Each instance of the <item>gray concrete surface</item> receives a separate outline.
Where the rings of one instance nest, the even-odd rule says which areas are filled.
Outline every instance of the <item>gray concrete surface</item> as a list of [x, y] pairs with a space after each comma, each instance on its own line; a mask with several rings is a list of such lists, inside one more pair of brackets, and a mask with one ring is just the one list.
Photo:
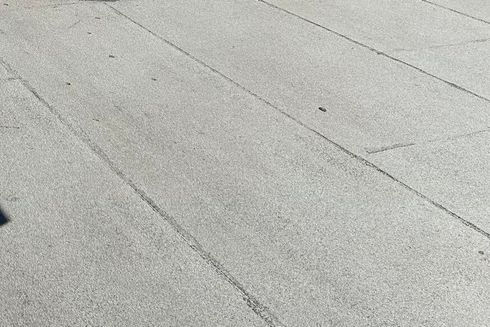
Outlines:
[[[370, 153], [385, 149], [461, 136], [489, 128], [490, 103], [480, 95], [476, 96], [399, 62], [375, 52], [317, 26], [263, 3], [247, 1], [221, 3], [196, 1], [187, 1], [176, 6], [168, 2], [151, 1], [152, 5], [134, 6], [129, 2], [119, 2], [115, 6], [158, 36], [176, 45], [260, 97], [360, 156], [368, 157]], [[453, 196], [443, 198], [442, 205], [449, 206], [455, 196], [471, 200], [476, 193], [487, 193], [490, 185], [483, 181], [473, 193], [461, 192], [462, 188], [447, 188]], [[457, 210], [457, 213], [486, 230], [490, 228], [488, 219], [481, 219]], [[482, 60], [472, 62], [474, 70], [485, 71], [489, 66], [484, 64], [489, 56], [481, 56]], [[484, 73], [472, 76], [473, 85], [485, 85], [488, 76]], [[440, 15], [461, 18], [453, 13], [417, 2], [426, 9], [441, 11]], [[465, 75], [453, 67], [453, 74], [461, 80]], [[389, 165], [382, 165], [391, 174], [398, 175]], [[414, 179], [421, 175], [417, 169], [411, 169]], [[429, 198], [441, 198], [440, 194], [428, 192]], [[327, 107], [325, 114], [315, 109], [319, 106]], [[478, 23], [490, 33], [490, 25]], [[412, 167], [408, 160], [399, 164]], [[410, 184], [412, 176], [402, 180]], [[439, 60], [440, 65], [447, 61], [446, 57]], [[308, 7], [308, 1], [297, 7]], [[202, 26], [206, 26], [206, 33], [202, 33]], [[361, 37], [357, 34], [352, 36], [356, 39]], [[425, 33], [424, 27], [418, 33]], [[419, 42], [426, 43], [412, 35]]]
[[398, 58], [411, 63], [421, 68], [467, 89], [490, 100], [490, 40], [485, 39], [481, 39], [474, 42], [459, 44], [450, 44], [446, 46], [404, 51], [397, 51], [395, 54]]
[[490, 101], [488, 69], [490, 62], [488, 45], [490, 40], [490, 4], [486, 1], [423, 1], [401, 1], [385, 0], [356, 2], [352, 1], [326, 1], [321, 3], [317, 1], [266, 0], [262, 2], [276, 8], [310, 21], [374, 50], [383, 52], [384, 55], [448, 82], [453, 83]]
[[401, 1], [393, 0], [361, 1], [350, 1], [332, 0], [328, 1], [308, 0], [264, 0], [263, 3], [278, 7], [305, 18], [346, 36], [384, 52], [402, 49], [425, 48], [457, 43], [469, 42], [476, 39], [485, 39], [490, 38], [489, 28], [484, 23], [418, 0]]
[[474, 19], [489, 23], [490, 23], [490, 5], [487, 1], [483, 0], [470, 0], [466, 1], [450, 0], [420, 0], [425, 2], [465, 16]]
[[18, 79], [0, 85], [1, 124], [0, 129], [1, 144], [0, 197], [2, 212], [10, 218], [10, 222], [0, 228], [0, 326], [238, 326], [267, 326], [264, 322], [251, 311], [236, 294], [235, 288], [224, 280], [157, 214], [99, 158], [52, 115], [38, 99]]
[[[185, 1], [188, 7], [166, 4], [156, 1], [146, 6], [131, 6], [131, 2], [119, 3], [115, 6], [159, 36], [188, 52], [257, 95], [323, 133], [330, 136], [357, 152], [398, 143], [406, 143], [469, 132], [488, 126], [488, 102], [470, 96], [433, 78], [386, 58], [306, 22], [258, 2], [245, 1], [221, 3], [196, 1]], [[316, 109], [322, 105], [328, 109], [326, 114], [318, 115]], [[202, 26], [206, 26], [206, 33], [202, 32]]]
[[[483, 38], [490, 31], [484, 23], [422, 1], [375, 1], [368, 5], [351, 2], [276, 1], [273, 6], [251, 0], [215, 1], [131, 1], [111, 2], [73, 2], [11, 1], [0, 9], [0, 153], [0, 208], [11, 220], [0, 228], [0, 282], [1, 326], [151, 326], [486, 326], [490, 324], [490, 251], [488, 135], [490, 105], [484, 96], [444, 81], [447, 76], [424, 72], [424, 68], [402, 62], [380, 50], [431, 47]], [[475, 69], [484, 62], [468, 59]], [[345, 28], [343, 35], [331, 29]], [[305, 20], [294, 15], [313, 15]]]

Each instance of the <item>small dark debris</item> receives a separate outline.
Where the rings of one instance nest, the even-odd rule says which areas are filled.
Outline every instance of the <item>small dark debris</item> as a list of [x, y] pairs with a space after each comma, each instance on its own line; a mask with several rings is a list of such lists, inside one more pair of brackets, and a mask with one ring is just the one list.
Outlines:
[[328, 111], [323, 107], [319, 107], [318, 109], [323, 112], [324, 112]]
[[150, 78], [154, 81], [157, 81], [157, 79], [155, 78]]
[[71, 83], [70, 82], [66, 82], [66, 85], [71, 85]]
[[97, 122], [100, 122], [100, 120], [95, 118], [93, 120]]
[[479, 254], [484, 255], [484, 251], [480, 251], [482, 250], [478, 251]]
[[88, 35], [89, 33], [89, 35], [93, 33], [89, 32], [87, 32]]
[[9, 4], [7, 3], [3, 3], [4, 6], [9, 6]]
[[111, 54], [110, 53], [109, 58], [115, 58], [115, 56]]
[[101, 18], [96, 16], [95, 19], [99, 19], [100, 21]]

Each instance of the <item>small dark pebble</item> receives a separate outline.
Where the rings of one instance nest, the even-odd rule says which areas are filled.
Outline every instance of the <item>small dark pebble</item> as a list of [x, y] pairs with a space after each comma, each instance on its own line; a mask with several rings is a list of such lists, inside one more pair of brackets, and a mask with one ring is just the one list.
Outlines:
[[115, 56], [111, 54], [110, 53], [109, 58], [115, 58]]
[[479, 254], [484, 255], [484, 251], [480, 251], [482, 250], [478, 251]]
[[9, 4], [7, 3], [3, 3], [4, 6], [9, 6]]
[[95, 19], [99, 19], [101, 18], [96, 16]]
[[87, 32], [87, 34], [93, 34], [91, 32]]
[[157, 79], [155, 78], [150, 78], [154, 81], [157, 81]]
[[323, 107], [319, 107], [318, 109], [323, 112], [326, 112], [326, 109]]
[[66, 82], [66, 85], [71, 85], [71, 83], [70, 82]]

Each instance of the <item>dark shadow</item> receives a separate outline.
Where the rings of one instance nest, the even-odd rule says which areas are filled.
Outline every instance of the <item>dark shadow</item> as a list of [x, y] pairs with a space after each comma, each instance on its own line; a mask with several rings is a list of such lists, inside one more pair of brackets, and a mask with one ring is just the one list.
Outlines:
[[9, 220], [6, 214], [2, 211], [1, 206], [0, 208], [0, 227], [4, 225], [9, 222]]

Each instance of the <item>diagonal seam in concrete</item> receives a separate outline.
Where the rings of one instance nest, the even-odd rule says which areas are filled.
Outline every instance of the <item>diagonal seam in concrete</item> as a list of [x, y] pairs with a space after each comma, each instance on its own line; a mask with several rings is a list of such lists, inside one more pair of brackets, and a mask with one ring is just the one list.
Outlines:
[[477, 93], [470, 90], [452, 82], [437, 76], [416, 66], [395, 57], [387, 53], [365, 44], [339, 32], [338, 32], [297, 14], [288, 10], [263, 0], [257, 0], [257, 1], [282, 12], [289, 15], [293, 16], [301, 20], [318, 27], [326, 31], [351, 42], [359, 46], [369, 50], [379, 55], [404, 65], [413, 69], [425, 75], [429, 76], [442, 82], [461, 91], [471, 95], [487, 102], [490, 102], [490, 99]]
[[47, 102], [29, 82], [25, 79], [2, 58], [0, 56], [0, 65], [4, 66], [9, 73], [17, 78], [24, 87], [53, 115], [81, 142], [86, 146], [100, 159], [107, 164], [110, 169], [127, 185], [157, 214], [164, 219], [179, 236], [183, 239], [185, 243], [207, 263], [214, 268], [216, 272], [234, 288], [236, 289], [250, 309], [257, 315], [270, 327], [280, 327], [285, 326], [270, 310], [270, 309], [259, 301], [258, 298], [249, 291], [223, 266], [221, 262], [205, 249], [194, 236], [179, 224], [175, 219], [164, 210], [140, 187], [127, 176], [109, 157], [82, 129], [77, 129], [66, 119], [62, 115], [57, 109]]
[[[148, 28], [117, 9], [111, 5], [105, 4], [109, 7], [117, 14], [125, 18], [176, 50], [187, 56], [194, 61], [249, 94], [268, 106], [279, 112], [291, 120], [314, 133], [351, 157], [359, 161], [366, 166], [372, 168], [378, 172], [392, 180], [419, 197], [458, 220], [468, 227], [490, 240], [490, 233], [477, 226], [424, 194], [410, 186], [361, 156], [354, 153], [338, 143], [330, 139], [321, 133], [317, 131], [273, 104], [252, 91], [243, 86], [215, 68], [209, 65], [189, 52], [181, 48]], [[360, 44], [358, 44], [368, 48], [370, 47]], [[490, 100], [483, 98], [483, 99], [490, 102]], [[257, 1], [267, 3], [261, 0]], [[358, 43], [356, 40], [352, 42]], [[373, 49], [373, 51], [378, 51]]]
[[485, 20], [481, 18], [476, 17], [465, 13], [451, 8], [446, 6], [444, 6], [428, 0], [420, 0], [423, 2], [431, 5], [437, 7], [453, 12], [471, 19], [482, 22], [486, 24], [490, 24], [490, 21]]

